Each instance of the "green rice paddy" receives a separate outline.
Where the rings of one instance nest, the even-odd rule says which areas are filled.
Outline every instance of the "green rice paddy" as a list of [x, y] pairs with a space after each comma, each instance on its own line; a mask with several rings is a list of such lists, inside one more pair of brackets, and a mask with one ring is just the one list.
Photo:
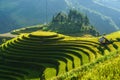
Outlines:
[[0, 46], [0, 80], [39, 80], [50, 79], [53, 77], [58, 76], [77, 68], [82, 66], [88, 63], [90, 63], [101, 57], [105, 55], [109, 55], [110, 53], [118, 50], [120, 46], [120, 41], [119, 43], [120, 36], [116, 34], [120, 33], [118, 32], [107, 35], [107, 38], [110, 39], [112, 38], [114, 41], [114, 43], [105, 45], [106, 46], [101, 45], [98, 41], [98, 38], [96, 37], [89, 38], [83, 37], [72, 37], [59, 34], [52, 32], [37, 31], [37, 32], [30, 33], [26, 34], [22, 34], [17, 37], [10, 40]]

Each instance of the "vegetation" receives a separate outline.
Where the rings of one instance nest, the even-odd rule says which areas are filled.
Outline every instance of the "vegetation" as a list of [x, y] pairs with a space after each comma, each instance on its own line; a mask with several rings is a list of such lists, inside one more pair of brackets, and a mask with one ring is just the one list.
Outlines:
[[45, 25], [39, 24], [40, 25], [36, 25], [27, 27], [14, 30], [9, 33], [14, 34], [16, 34], [29, 33], [39, 30], [42, 30], [43, 26], [45, 27]]
[[[71, 71], [62, 75], [52, 78], [51, 80], [87, 80], [91, 79], [92, 80], [107, 80], [105, 79], [110, 80], [114, 79], [117, 80], [119, 79], [119, 67], [118, 69], [119, 65], [118, 59], [120, 56], [118, 55], [120, 55], [118, 51], [119, 51], [119, 49], [116, 53], [116, 51], [111, 53], [111, 54], [103, 56], [100, 58], [91, 63], [90, 63], [78, 68]], [[116, 59], [117, 57], [117, 61]], [[106, 74], [107, 73], [109, 74]]]
[[[2, 35], [2, 37], [0, 33], [0, 80], [57, 80], [115, 80], [120, 80], [120, 70], [119, 68], [120, 64], [120, 35], [119, 37], [120, 31], [109, 34], [105, 37], [109, 40], [111, 40], [111, 43], [103, 44], [98, 43], [99, 36], [99, 32], [95, 29], [97, 29], [102, 32], [108, 33], [119, 29], [119, 24], [120, 26], [119, 19], [120, 13], [118, 9], [113, 7], [104, 5], [97, 0], [97, 2], [94, 0], [78, 1], [74, 0], [68, 1], [70, 0], [51, 0], [29, 1], [23, 0], [19, 1], [13, 0], [13, 2], [8, 0], [1, 0], [0, 3], [0, 29], [2, 33], [19, 27], [41, 23], [42, 24], [24, 28], [18, 29], [11, 32], [13, 34], [17, 34], [18, 36], [7, 33]], [[72, 9], [67, 13], [61, 12], [58, 11], [67, 11], [65, 8], [69, 6], [72, 7], [77, 8], [77, 10]], [[87, 14], [85, 15], [76, 10], [84, 11]], [[53, 16], [57, 11], [59, 13]], [[92, 5], [86, 5], [86, 3], [90, 4]], [[92, 25], [98, 26], [96, 28]], [[30, 2], [30, 5], [26, 4]], [[47, 3], [49, 3], [49, 8], [47, 4]], [[47, 32], [51, 30], [53, 32]], [[74, 37], [76, 36], [82, 36], [80, 37]], [[36, 5], [36, 3], [41, 5]], [[50, 23], [50, 18], [52, 19]], [[90, 21], [88, 18], [89, 15]], [[21, 4], [23, 5], [21, 8]], [[45, 25], [42, 23], [46, 23]], [[6, 27], [4, 30], [4, 26]], [[115, 14], [115, 16], [112, 15]]]
[[88, 34], [94, 35], [95, 36], [100, 34], [96, 31], [96, 30], [90, 23], [88, 17], [85, 15], [84, 15], [76, 10], [70, 10], [68, 14], [62, 13], [64, 12], [60, 12], [55, 16], [53, 16], [52, 23], [51, 21], [50, 26], [46, 27], [45, 30], [49, 30], [64, 34], [70, 35], [71, 34], [77, 34], [81, 35]]
[[[120, 37], [117, 35], [119, 32], [114, 33], [107, 36], [108, 39], [110, 39], [111, 37], [117, 41], [112, 44], [108, 44], [105, 46], [100, 46], [100, 45], [96, 37], [90, 38], [83, 37], [85, 38], [76, 37], [64, 36], [66, 35], [59, 34], [52, 32], [36, 31], [38, 32], [35, 32], [27, 34], [22, 34], [19, 36], [15, 38], [8, 41], [0, 46], [0, 62], [0, 79], [4, 79], [21, 80], [37, 80], [41, 79], [41, 80], [45, 79], [49, 79], [55, 76], [59, 76], [69, 71], [83, 66], [89, 63], [91, 63], [105, 55], [108, 55], [113, 52], [118, 50], [119, 48], [120, 43], [119, 40]], [[74, 76], [72, 75], [68, 75], [68, 77]], [[52, 71], [52, 75], [51, 73]]]
[[39, 30], [48, 31], [52, 31], [63, 34], [74, 36], [82, 36], [86, 34], [92, 35], [94, 36], [98, 36], [99, 34], [94, 27], [94, 26], [91, 25], [87, 16], [81, 13], [76, 10], [70, 10], [68, 14], [62, 13], [64, 12], [60, 12], [55, 16], [53, 16], [53, 18], [51, 22], [45, 25], [37, 25], [28, 27], [15, 30], [11, 31], [12, 34], [16, 34], [27, 33], [33, 32]]
[[[103, 0], [95, 0], [77, 1], [59, 0], [49, 0], [47, 1], [49, 5], [47, 7], [47, 17], [46, 14], [46, 1], [44, 0], [27, 1], [23, 0], [18, 1], [14, 0], [11, 1], [7, 0], [0, 0], [0, 32], [2, 33], [10, 31], [14, 29], [17, 29], [22, 27], [29, 26], [37, 24], [44, 23], [46, 22], [46, 16], [47, 18], [47, 22], [50, 22], [52, 18], [52, 16], [56, 14], [56, 13], [60, 11], [65, 11], [65, 12], [69, 11], [66, 9], [74, 7], [82, 12], [84, 12], [88, 17], [92, 25], [94, 25], [99, 32], [102, 33], [109, 33], [117, 30], [120, 25], [119, 20], [120, 13], [119, 10], [119, 5], [117, 5], [115, 4], [119, 4], [120, 1], [107, 1], [105, 4]], [[28, 5], [28, 3], [30, 4], [32, 5]], [[108, 4], [109, 2], [109, 6], [107, 6]], [[24, 7], [20, 6], [23, 5]], [[72, 5], [70, 4], [71, 2], [72, 4]], [[115, 5], [113, 5], [114, 3]], [[100, 5], [101, 4], [103, 5]], [[92, 5], [94, 6], [91, 6]], [[116, 7], [113, 7], [114, 6]]]
[[[119, 80], [120, 76], [119, 77], [120, 73], [120, 68], [119, 70], [120, 62], [120, 57], [118, 54], [114, 59], [110, 59], [110, 60], [103, 62], [105, 63], [100, 63], [94, 67], [95, 68], [87, 71], [86, 71], [84, 75], [81, 80], [86, 80], [90, 79], [95, 80], [114, 80], [112, 79], [117, 80]], [[91, 76], [92, 75], [94, 76]]]
[[11, 39], [11, 37], [4, 37], [0, 36], [0, 44], [7, 42], [6, 41]]
[[[19, 0], [15, 1], [17, 0], [8, 1], [10, 0], [0, 0], [0, 32], [4, 33], [10, 31], [14, 29], [22, 28], [22, 27], [34, 25], [38, 24], [42, 24], [45, 23], [46, 20], [46, 0], [33, 0], [35, 1], [31, 0], [30, 1], [28, 0], [23, 0], [17, 1]], [[47, 19], [50, 23], [50, 21], [52, 17], [55, 13], [66, 9], [64, 8], [67, 7], [67, 6], [64, 0], [63, 1], [59, 0], [55, 1], [57, 0], [52, 1], [54, 0], [50, 1], [52, 0], [49, 1], [49, 0], [47, 2], [49, 4], [48, 6], [50, 7], [47, 7], [48, 12], [47, 13]], [[61, 3], [59, 4], [56, 3]], [[21, 6], [22, 5], [24, 6]]]

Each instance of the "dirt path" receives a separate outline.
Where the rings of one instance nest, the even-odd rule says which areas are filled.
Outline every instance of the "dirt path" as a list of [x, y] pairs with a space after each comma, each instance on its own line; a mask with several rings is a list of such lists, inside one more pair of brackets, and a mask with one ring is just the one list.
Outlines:
[[10, 33], [3, 33], [5, 34], [0, 34], [0, 37], [17, 37], [19, 35], [14, 35]]

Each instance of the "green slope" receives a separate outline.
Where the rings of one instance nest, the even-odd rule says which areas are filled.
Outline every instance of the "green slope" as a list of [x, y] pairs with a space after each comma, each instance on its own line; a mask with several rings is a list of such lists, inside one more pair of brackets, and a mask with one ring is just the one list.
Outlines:
[[111, 54], [107, 55], [104, 56], [98, 59], [91, 63], [85, 65], [76, 69], [72, 70], [69, 72], [65, 74], [52, 78], [51, 80], [90, 80], [88, 79], [93, 80], [110, 80], [114, 79], [115, 80], [119, 80], [120, 76], [119, 78], [120, 71], [119, 73], [120, 69], [119, 68], [120, 53], [119, 55], [120, 50], [119, 48], [119, 52], [112, 52]]
[[[106, 54], [107, 52], [107, 55], [105, 55], [99, 58], [88, 64], [84, 65], [83, 66], [76, 69], [74, 69], [69, 72], [59, 76], [52, 78], [52, 80], [60, 80], [58, 79], [63, 80], [119, 80], [120, 76], [119, 78], [120, 73], [119, 64], [120, 56], [119, 52], [120, 54], [120, 43], [119, 36], [120, 32], [119, 31], [117, 32], [112, 33], [108, 35], [107, 34], [107, 38], [117, 39], [119, 41], [115, 41], [112, 45], [117, 48], [115, 49], [117, 50], [113, 49], [114, 48], [110, 45], [112, 44], [107, 45], [106, 49], [108, 47], [110, 52], [106, 51], [103, 53]], [[117, 46], [117, 47], [115, 46], [116, 44]]]
[[40, 24], [38, 25], [36, 25], [23, 28], [13, 30], [9, 33], [14, 34], [16, 34], [29, 33], [40, 30], [42, 30], [43, 27], [46, 27], [46, 25]]
[[[105, 46], [101, 46], [98, 41], [98, 38], [94, 37], [93, 38], [79, 37], [72, 37], [59, 34], [52, 32], [39, 31], [35, 32], [26, 34], [22, 34], [19, 36], [8, 41], [0, 46], [0, 60], [0, 78], [4, 80], [4, 79], [21, 80], [38, 80], [49, 79], [55, 76], [59, 76], [73, 69], [75, 69], [82, 66], [87, 64], [88, 63], [94, 62], [94, 61], [102, 56], [107, 55], [118, 50], [120, 45], [119, 38], [120, 38], [119, 35], [115, 35], [119, 33], [120, 32], [113, 33], [107, 36], [108, 39], [113, 38], [116, 42], [112, 43], [114, 44], [109, 44]], [[51, 73], [52, 71], [52, 75]]]
[[120, 76], [120, 67], [119, 69], [120, 63], [120, 54], [118, 55], [117, 55], [113, 58], [102, 63], [97, 64], [94, 68], [85, 72], [83, 77], [79, 78], [81, 80], [89, 80], [87, 79], [96, 80], [119, 80], [120, 78], [119, 74]]

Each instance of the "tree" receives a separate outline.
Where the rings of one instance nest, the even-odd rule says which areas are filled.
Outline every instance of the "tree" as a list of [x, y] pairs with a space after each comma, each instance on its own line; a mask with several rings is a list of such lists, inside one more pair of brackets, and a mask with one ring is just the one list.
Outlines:
[[65, 13], [61, 12], [60, 12], [55, 16], [53, 16], [52, 23], [61, 23], [61, 24], [65, 22], [66, 22], [67, 16]]
[[89, 20], [87, 16], [86, 15], [83, 21], [85, 26], [86, 24], [87, 26], [91, 24], [90, 23]]
[[89, 34], [95, 35], [97, 31], [95, 30], [94, 26], [91, 26], [89, 20], [87, 16], [81, 13], [76, 10], [73, 10], [73, 9], [69, 11], [68, 14], [62, 13], [64, 12], [59, 12], [55, 17], [54, 15], [51, 23], [48, 27], [49, 29], [49, 30], [64, 34], [72, 34], [76, 33]]

